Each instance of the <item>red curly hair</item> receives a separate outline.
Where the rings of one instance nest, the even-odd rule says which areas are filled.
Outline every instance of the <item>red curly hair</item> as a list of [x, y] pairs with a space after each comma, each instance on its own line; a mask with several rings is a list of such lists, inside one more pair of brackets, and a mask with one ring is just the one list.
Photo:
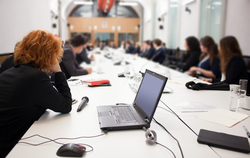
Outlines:
[[54, 37], [51, 33], [45, 31], [39, 30], [34, 30], [24, 37], [19, 46], [16, 48], [15, 53], [14, 60], [15, 64], [21, 63], [22, 64], [28, 64], [32, 66], [45, 72], [50, 72], [51, 68], [53, 64], [54, 66], [56, 58], [60, 63], [63, 53], [62, 47], [62, 42], [58, 37]]

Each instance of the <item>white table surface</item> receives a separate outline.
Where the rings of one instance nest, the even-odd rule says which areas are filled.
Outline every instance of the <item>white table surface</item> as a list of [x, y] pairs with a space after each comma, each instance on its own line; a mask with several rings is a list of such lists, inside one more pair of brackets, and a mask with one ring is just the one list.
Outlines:
[[[60, 114], [49, 110], [37, 121], [29, 129], [24, 136], [25, 137], [37, 134], [54, 139], [60, 137], [72, 138], [82, 136], [91, 136], [101, 134], [102, 132], [99, 127], [96, 106], [105, 105], [113, 105], [117, 103], [132, 103], [136, 95], [129, 86], [126, 78], [118, 78], [117, 74], [124, 71], [124, 66], [113, 66], [112, 61], [105, 58], [100, 55], [96, 55], [96, 60], [92, 65], [95, 71], [90, 75], [74, 77], [71, 78], [86, 79], [97, 78], [110, 79], [112, 86], [108, 87], [95, 87], [91, 88], [84, 85], [78, 85], [70, 86], [72, 95], [79, 102], [72, 106], [72, 111], [68, 114]], [[249, 118], [230, 128], [196, 118], [199, 113], [182, 113], [175, 108], [171, 103], [188, 101], [191, 102], [205, 102], [219, 108], [228, 109], [229, 101], [229, 91], [195, 91], [187, 89], [184, 85], [185, 82], [195, 79], [186, 75], [138, 57], [134, 57], [126, 55], [125, 60], [133, 63], [136, 73], [140, 70], [145, 71], [145, 68], [164, 74], [170, 70], [171, 76], [166, 85], [175, 91], [171, 93], [166, 93], [162, 94], [161, 100], [165, 103], [179, 115], [197, 134], [201, 128], [245, 137], [247, 136], [242, 127], [243, 124], [250, 130], [250, 118]], [[85, 154], [84, 157], [94, 158], [101, 157], [136, 157], [141, 158], [150, 157], [173, 157], [169, 151], [158, 145], [149, 146], [145, 142], [145, 131], [141, 130], [125, 130], [121, 131], [116, 131], [108, 132], [108, 134], [97, 138], [73, 140], [61, 140], [58, 142], [69, 143], [87, 143], [94, 147], [94, 151]], [[185, 158], [210, 158], [223, 157], [228, 158], [243, 157], [250, 157], [250, 154], [246, 154], [207, 146], [198, 143], [196, 135], [189, 129], [174, 115], [158, 107], [154, 116], [156, 120], [163, 124], [180, 142]], [[10, 158], [22, 157], [31, 158], [57, 157], [56, 152], [61, 145], [51, 142], [40, 146], [32, 146], [24, 144], [17, 144], [7, 157]], [[160, 127], [152, 120], [150, 129], [156, 131], [159, 142], [170, 148], [174, 152], [177, 157], [181, 157], [179, 149], [176, 142]], [[78, 106], [80, 101], [83, 96], [88, 96], [90, 101], [86, 107], [80, 112], [75, 112]], [[39, 143], [46, 140], [36, 137], [25, 141], [32, 143]], [[97, 74], [96, 72], [102, 64], [103, 74]], [[165, 107], [160, 101], [158, 106]]]

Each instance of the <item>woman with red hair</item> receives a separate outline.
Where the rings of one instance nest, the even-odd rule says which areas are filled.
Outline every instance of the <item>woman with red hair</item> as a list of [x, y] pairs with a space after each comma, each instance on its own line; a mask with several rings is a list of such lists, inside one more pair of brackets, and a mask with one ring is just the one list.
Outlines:
[[[24, 37], [20, 44], [16, 49], [14, 58], [15, 66], [3, 72], [0, 76], [0, 151], [0, 157], [6, 157], [11, 150], [20, 139], [34, 122], [39, 119], [42, 114], [48, 109], [50, 109], [56, 112], [65, 113], [69, 113], [71, 110], [72, 100], [70, 91], [64, 75], [61, 71], [59, 64], [62, 56], [62, 43], [60, 39], [45, 31], [37, 30], [29, 33], [28, 35]], [[50, 83], [50, 79], [46, 72], [55, 72], [55, 87]]]

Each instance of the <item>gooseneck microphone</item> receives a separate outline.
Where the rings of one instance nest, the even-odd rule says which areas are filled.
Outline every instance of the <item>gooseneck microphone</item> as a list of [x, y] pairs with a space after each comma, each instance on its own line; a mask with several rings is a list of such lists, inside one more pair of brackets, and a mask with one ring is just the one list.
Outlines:
[[78, 107], [77, 112], [80, 112], [83, 108], [83, 106], [84, 108], [89, 101], [89, 98], [85, 96], [86, 97], [83, 97]]

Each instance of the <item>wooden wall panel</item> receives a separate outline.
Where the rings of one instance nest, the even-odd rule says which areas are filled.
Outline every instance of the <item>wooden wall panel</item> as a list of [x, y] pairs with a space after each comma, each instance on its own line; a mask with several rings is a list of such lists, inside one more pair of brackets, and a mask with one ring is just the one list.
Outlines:
[[[138, 18], [111, 18], [93, 17], [89, 18], [83, 17], [68, 17], [68, 23], [71, 25], [73, 25], [73, 29], [71, 30], [69, 26], [69, 34], [70, 36], [71, 32], [91, 32], [92, 34], [92, 38], [91, 40], [93, 43], [94, 39], [94, 33], [98, 32], [107, 33], [115, 33], [115, 42], [117, 45], [118, 38], [118, 34], [121, 33], [138, 33], [138, 38], [139, 36], [140, 28], [138, 28], [138, 25], [140, 25], [140, 19]], [[102, 24], [103, 22], [107, 22], [107, 28], [103, 28]], [[97, 26], [97, 28], [95, 31], [94, 27]], [[89, 26], [91, 26], [91, 30], [89, 30]], [[120, 28], [120, 30], [118, 30], [118, 25]], [[115, 27], [115, 29], [112, 28]], [[137, 30], [136, 28], [137, 26]]]

